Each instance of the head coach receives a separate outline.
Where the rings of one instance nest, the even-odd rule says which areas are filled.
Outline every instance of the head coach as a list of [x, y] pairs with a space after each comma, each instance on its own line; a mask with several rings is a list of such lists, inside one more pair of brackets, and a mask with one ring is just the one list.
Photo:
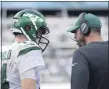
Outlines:
[[73, 56], [72, 66], [71, 79], [71, 89], [109, 89], [108, 66], [108, 41], [104, 41], [101, 36], [101, 29], [102, 25], [100, 19], [95, 15], [90, 13], [86, 13], [84, 12], [80, 14], [75, 23], [71, 28], [66, 31], [73, 33], [71, 34], [75, 34], [75, 37], [74, 37], [79, 47], [74, 53]]

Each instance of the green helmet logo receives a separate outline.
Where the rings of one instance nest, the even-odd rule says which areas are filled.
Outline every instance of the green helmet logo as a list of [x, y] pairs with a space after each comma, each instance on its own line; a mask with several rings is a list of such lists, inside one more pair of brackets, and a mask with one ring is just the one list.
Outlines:
[[[43, 52], [48, 45], [49, 41], [49, 40], [43, 37], [43, 35], [48, 34], [49, 32], [49, 28], [48, 30], [47, 24], [44, 17], [41, 13], [34, 10], [26, 9], [28, 10], [23, 10], [18, 12], [13, 18], [13, 20], [12, 24], [13, 28], [10, 30], [14, 33], [12, 34], [19, 33], [25, 35], [27, 39], [35, 42], [40, 46], [39, 44], [41, 43], [47, 45], [43, 48], [42, 49]], [[44, 40], [46, 40], [46, 42], [41, 42], [42, 38]]]

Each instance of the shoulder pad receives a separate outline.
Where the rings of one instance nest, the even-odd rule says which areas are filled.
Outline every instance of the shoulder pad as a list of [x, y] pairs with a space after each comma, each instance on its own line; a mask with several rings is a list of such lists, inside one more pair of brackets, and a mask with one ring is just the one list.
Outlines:
[[27, 53], [34, 50], [41, 50], [41, 49], [35, 42], [29, 41], [24, 41], [26, 42], [19, 43], [19, 47], [18, 48], [19, 52], [17, 57], [22, 56], [20, 55], [25, 55]]

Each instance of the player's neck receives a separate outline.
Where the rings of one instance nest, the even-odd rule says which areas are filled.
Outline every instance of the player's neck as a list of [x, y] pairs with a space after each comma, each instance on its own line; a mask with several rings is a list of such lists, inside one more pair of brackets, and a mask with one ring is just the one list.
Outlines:
[[94, 36], [86, 38], [86, 44], [90, 43], [91, 42], [100, 42], [104, 41], [101, 36], [95, 36], [97, 37]]
[[22, 35], [19, 35], [15, 37], [15, 41], [18, 42], [22, 42], [27, 41], [26, 37]]

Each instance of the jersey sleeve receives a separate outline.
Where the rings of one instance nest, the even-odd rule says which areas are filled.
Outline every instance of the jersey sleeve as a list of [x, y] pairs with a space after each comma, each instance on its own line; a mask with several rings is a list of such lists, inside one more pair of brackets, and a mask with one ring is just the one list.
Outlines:
[[37, 75], [36, 68], [31, 68], [31, 69], [25, 72], [20, 75], [21, 80], [28, 78], [30, 78], [36, 80], [37, 80], [36, 77], [37, 79]]
[[28, 45], [30, 46], [25, 47], [19, 51], [19, 52], [17, 56], [16, 61], [15, 61], [18, 67], [18, 69], [20, 73], [21, 74], [31, 69], [36, 67], [37, 69], [37, 71], [39, 71], [44, 68], [45, 68], [45, 65], [42, 55], [40, 48], [34, 45], [30, 45], [32, 46]]
[[71, 89], [88, 89], [89, 75], [89, 69], [87, 61], [84, 55], [79, 51], [75, 51], [73, 55], [72, 69], [71, 76]]

